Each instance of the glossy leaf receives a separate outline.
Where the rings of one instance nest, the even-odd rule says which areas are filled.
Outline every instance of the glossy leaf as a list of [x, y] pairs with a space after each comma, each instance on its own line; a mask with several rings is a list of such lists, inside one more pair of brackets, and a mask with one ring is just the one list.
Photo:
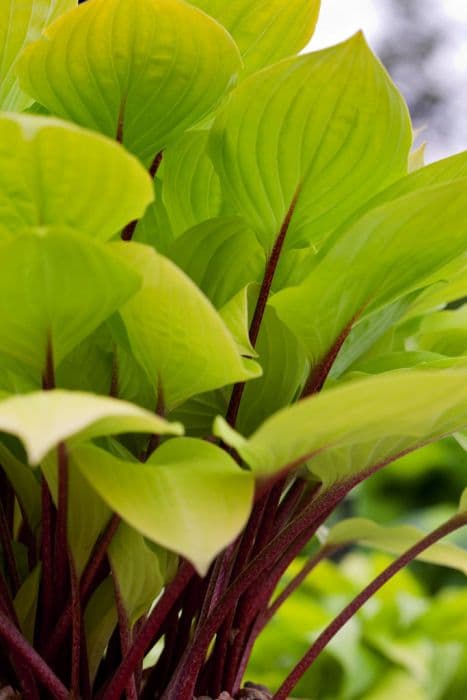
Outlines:
[[230, 300], [249, 283], [261, 281], [265, 265], [265, 257], [252, 229], [239, 217], [221, 217], [208, 220], [189, 230], [177, 240], [170, 251], [169, 256], [201, 289], [210, 299], [216, 308], [220, 308]]
[[255, 474], [261, 477], [298, 466], [310, 460], [309, 468], [326, 486], [352, 477], [378, 465], [382, 465], [402, 454], [461, 429], [467, 425], [467, 368], [448, 370], [405, 370], [378, 375], [341, 385], [285, 408], [270, 418], [247, 440], [236, 433], [221, 419], [216, 420], [215, 433], [236, 449]]
[[[366, 315], [394, 302], [412, 291], [426, 286], [428, 277], [433, 275], [445, 265], [463, 253], [467, 244], [467, 225], [462, 224], [467, 209], [466, 202], [467, 180], [460, 180], [428, 190], [413, 193], [370, 211], [327, 245], [315, 267], [302, 284], [279, 292], [271, 301], [279, 316], [297, 335], [304, 344], [314, 365], [323, 361], [339, 339], [346, 335], [354, 323]], [[419, 245], [423, 237], [424, 246]]]
[[47, 346], [51, 347], [55, 364], [59, 362], [132, 295], [140, 285], [139, 277], [104, 245], [65, 230], [39, 229], [32, 233], [24, 234], [0, 245], [0, 343], [2, 352], [25, 366], [41, 372], [45, 369]]
[[411, 140], [411, 130], [405, 104], [384, 70], [370, 51], [360, 33], [349, 40], [329, 49], [286, 60], [249, 78], [236, 89], [214, 123], [210, 151], [227, 200], [254, 229], [265, 248], [270, 250], [289, 211], [294, 210], [287, 237], [288, 247], [318, 243], [370, 197], [406, 172], [407, 158]]
[[[417, 543], [426, 534], [417, 528], [406, 525], [390, 527], [384, 527], [370, 520], [359, 518], [352, 518], [339, 522], [330, 529], [325, 540], [325, 546], [344, 545], [354, 543], [358, 543], [364, 546], [371, 547], [397, 555], [401, 554]], [[423, 552], [418, 558], [423, 561], [456, 569], [467, 575], [467, 551], [450, 543], [442, 542], [434, 545]]]
[[135, 530], [124, 523], [121, 523], [109, 547], [109, 559], [130, 623], [134, 623], [147, 612], [162, 589], [164, 584], [164, 579], [157, 553], [146, 542], [143, 536]]
[[37, 465], [59, 442], [68, 442], [74, 444], [100, 436], [131, 432], [137, 432], [181, 435], [182, 427], [178, 424], [170, 423], [132, 404], [114, 399], [77, 392], [69, 392], [61, 390], [52, 390], [10, 397], [0, 402], [0, 430], [14, 435], [20, 439], [24, 445], [31, 465]]
[[20, 111], [33, 101], [20, 90], [15, 69], [18, 56], [26, 45], [39, 37], [43, 29], [55, 19], [75, 5], [75, 0], [20, 0], [2, 0], [0, 8], [0, 109]]
[[226, 452], [212, 444], [191, 438], [169, 440], [157, 450], [145, 465], [118, 459], [96, 447], [83, 445], [73, 451], [73, 461], [99, 494], [128, 524], [153, 541], [178, 553], [190, 560], [201, 574], [205, 574], [213, 558], [236, 537], [245, 523], [251, 508], [253, 493], [253, 480], [251, 474], [241, 469]]
[[240, 49], [245, 65], [245, 72], [250, 73], [276, 62], [285, 57], [297, 53], [307, 45], [314, 31], [320, 7], [320, 0], [261, 0], [242, 0], [228, 3], [224, 0], [193, 0], [193, 4], [202, 9], [215, 18], [230, 31]]
[[119, 145], [100, 135], [51, 117], [7, 114], [1, 114], [0, 119], [0, 240], [9, 238], [31, 227], [57, 226], [68, 227], [101, 240], [105, 240], [116, 234], [128, 221], [141, 217], [154, 196], [150, 177], [140, 163]]
[[170, 261], [144, 245], [138, 244], [126, 245], [122, 243], [112, 246], [128, 264], [143, 276], [143, 288], [120, 311], [127, 331], [130, 346], [136, 358], [151, 379], [156, 389], [162, 391], [164, 405], [170, 409], [193, 395], [259, 375], [259, 367], [250, 361], [243, 361], [233, 338], [219, 315], [208, 300], [185, 274]]
[[43, 37], [25, 50], [18, 65], [21, 84], [24, 90], [53, 113], [121, 140], [128, 149], [144, 160], [150, 160], [188, 127], [198, 121], [211, 110], [231, 85], [241, 66], [238, 50], [225, 30], [205, 14], [181, 0], [93, 0], [74, 9], [47, 28]]

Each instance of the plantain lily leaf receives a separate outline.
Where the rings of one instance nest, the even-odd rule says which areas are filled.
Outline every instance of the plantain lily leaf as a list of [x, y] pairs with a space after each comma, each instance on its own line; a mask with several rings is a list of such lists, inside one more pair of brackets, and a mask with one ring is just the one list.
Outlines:
[[47, 347], [51, 350], [56, 364], [60, 363], [62, 359], [132, 295], [140, 285], [140, 278], [103, 244], [65, 230], [39, 229], [0, 244], [0, 343], [3, 353], [37, 372], [43, 372], [46, 363]]
[[217, 418], [214, 428], [215, 434], [234, 447], [259, 478], [299, 466], [311, 459], [309, 468], [325, 486], [348, 479], [389, 462], [404, 453], [462, 429], [467, 425], [467, 368], [438, 370], [404, 370], [369, 377], [340, 385], [288, 407], [272, 416], [247, 440], [234, 431], [221, 418]]
[[238, 417], [237, 424], [239, 430], [243, 433], [249, 434], [261, 424], [266, 418], [293, 401], [299, 388], [305, 380], [309, 366], [303, 349], [295, 337], [284, 324], [280, 321], [272, 308], [267, 308], [264, 316], [256, 346], [263, 372], [261, 377], [250, 382], [245, 386], [243, 398]]
[[110, 577], [107, 577], [95, 591], [88, 604], [84, 613], [84, 619], [85, 635], [89, 668], [90, 681], [94, 681], [99, 666], [101, 662], [113, 632], [118, 622], [118, 617], [115, 600], [115, 595], [113, 583]]
[[251, 509], [253, 493], [253, 479], [250, 473], [242, 470], [225, 451], [210, 443], [192, 438], [167, 440], [144, 465], [118, 459], [98, 448], [90, 445], [83, 445], [73, 449], [73, 461], [96, 491], [128, 524], [153, 541], [178, 553], [190, 560], [201, 575], [205, 574], [213, 558], [237, 536], [244, 525]]
[[226, 31], [208, 16], [181, 0], [94, 0], [77, 7], [49, 26], [40, 40], [29, 45], [18, 62], [19, 77], [23, 89], [53, 113], [122, 141], [127, 148], [147, 162], [212, 109], [231, 85], [241, 67], [238, 49]]
[[25, 46], [39, 37], [43, 29], [52, 21], [75, 5], [75, 0], [20, 0], [1, 0], [0, 9], [0, 109], [21, 111], [33, 101], [20, 90], [15, 69], [18, 56]]
[[68, 442], [72, 444], [100, 436], [120, 433], [135, 432], [179, 435], [183, 432], [180, 424], [169, 423], [161, 418], [127, 402], [80, 392], [69, 392], [62, 390], [52, 390], [10, 397], [0, 402], [0, 430], [15, 435], [23, 442], [30, 464], [36, 465], [54, 448], [61, 442]]
[[9, 238], [29, 227], [46, 226], [66, 226], [104, 241], [120, 230], [129, 221], [140, 217], [154, 197], [151, 179], [141, 164], [118, 144], [100, 135], [51, 117], [7, 114], [0, 114], [0, 240]]
[[419, 329], [416, 335], [408, 339], [411, 348], [418, 350], [436, 353], [452, 357], [467, 355], [467, 304], [455, 310], [445, 310], [427, 315], [422, 321]]
[[[467, 211], [466, 199], [467, 179], [453, 182], [410, 194], [372, 210], [327, 244], [314, 268], [301, 285], [281, 291], [270, 300], [279, 316], [303, 342], [314, 367], [326, 362], [327, 356], [333, 353], [358, 319], [396, 301], [411, 292], [426, 286], [428, 277], [463, 253], [467, 243], [467, 225], [461, 224]], [[421, 237], [425, 245], [420, 246]]]
[[[399, 555], [417, 543], [426, 534], [417, 528], [405, 525], [392, 527], [384, 527], [370, 520], [359, 518], [351, 518], [340, 522], [333, 526], [326, 535], [325, 546], [346, 545], [354, 542], [368, 547], [372, 547], [392, 554]], [[467, 575], [467, 551], [451, 543], [437, 543], [424, 551], [418, 558], [423, 561], [456, 569]]]
[[194, 226], [208, 219], [214, 218], [220, 214], [222, 201], [220, 183], [211, 161], [207, 154], [207, 143], [209, 134], [207, 130], [187, 132], [178, 140], [164, 151], [163, 168], [163, 199], [172, 230], [176, 238]]
[[314, 31], [319, 14], [320, 0], [261, 0], [242, 0], [228, 3], [224, 0], [193, 0], [192, 4], [200, 8], [215, 18], [230, 31], [240, 49], [245, 65], [245, 73], [250, 73], [276, 62], [285, 57], [297, 53], [307, 45]]
[[189, 230], [176, 240], [168, 255], [191, 278], [210, 299], [216, 308], [220, 308], [228, 302], [249, 283], [260, 281], [265, 268], [265, 259], [264, 252], [259, 244], [253, 231], [240, 217], [221, 217], [205, 221]]
[[158, 555], [156, 551], [150, 547], [141, 534], [124, 523], [121, 523], [109, 547], [109, 559], [113, 574], [116, 580], [130, 623], [134, 624], [142, 615], [146, 614], [164, 586], [164, 579]]
[[406, 173], [408, 154], [411, 142], [411, 128], [405, 104], [384, 70], [367, 46], [360, 33], [349, 40], [332, 48], [287, 60], [248, 78], [234, 92], [214, 123], [210, 145], [210, 151], [227, 200], [255, 230], [266, 250], [270, 251], [287, 217], [293, 212], [287, 235], [288, 247], [320, 243], [324, 237], [375, 193]]
[[249, 319], [250, 297], [252, 294], [252, 287], [256, 288], [257, 285], [248, 285], [241, 290], [220, 309], [219, 313], [235, 340], [238, 350], [244, 357], [257, 358], [258, 354], [251, 343], [249, 335]]
[[162, 183], [156, 176], [154, 183], [155, 200], [147, 209], [144, 216], [137, 223], [132, 240], [152, 246], [159, 252], [166, 255], [172, 246], [175, 239], [168, 216], [166, 209], [162, 200]]
[[120, 310], [128, 335], [129, 343], [136, 359], [161, 393], [165, 407], [170, 409], [193, 395], [256, 376], [261, 372], [259, 366], [252, 362], [243, 360], [230, 333], [219, 315], [208, 300], [186, 275], [170, 261], [146, 246], [134, 243], [130, 245], [121, 243], [111, 246], [124, 260], [143, 276], [143, 288]]

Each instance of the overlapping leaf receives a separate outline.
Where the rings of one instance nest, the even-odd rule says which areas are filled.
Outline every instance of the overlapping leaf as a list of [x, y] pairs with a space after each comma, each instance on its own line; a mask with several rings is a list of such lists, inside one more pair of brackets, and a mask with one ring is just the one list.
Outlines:
[[256, 238], [252, 229], [239, 217], [218, 217], [204, 222], [187, 231], [184, 235], [177, 239], [170, 251], [170, 256], [204, 292], [218, 309], [250, 283], [260, 281], [265, 265], [264, 253]]
[[53, 390], [9, 397], [0, 402], [0, 430], [17, 436], [24, 444], [30, 464], [36, 466], [59, 442], [68, 442], [72, 444], [103, 435], [132, 432], [137, 432], [180, 435], [183, 428], [178, 424], [170, 423], [130, 403], [110, 398], [77, 392], [69, 392], [61, 390]]
[[219, 179], [207, 154], [207, 143], [209, 135], [209, 130], [187, 132], [171, 146], [164, 151], [163, 168], [163, 199], [170, 223], [175, 236], [179, 236], [192, 227], [204, 221], [219, 216], [221, 209], [221, 189]]
[[49, 346], [56, 365], [76, 346], [129, 298], [141, 286], [138, 275], [113, 254], [107, 245], [61, 229], [38, 229], [33, 232], [20, 235], [0, 245], [0, 345], [4, 354], [39, 373], [45, 370], [47, 351]]
[[147, 544], [144, 537], [138, 532], [124, 523], [121, 523], [109, 547], [109, 559], [116, 582], [128, 617], [131, 624], [137, 621], [142, 615], [146, 614], [164, 586], [164, 578], [158, 553]]
[[242, 0], [228, 3], [224, 0], [193, 0], [192, 4], [196, 5], [215, 18], [230, 31], [240, 49], [245, 65], [245, 72], [250, 73], [276, 62], [285, 57], [297, 53], [307, 45], [313, 33], [319, 13], [320, 0], [261, 0]]
[[151, 179], [141, 164], [118, 144], [104, 137], [55, 118], [25, 115], [1, 114], [0, 119], [0, 239], [6, 239], [29, 227], [42, 226], [66, 226], [104, 241], [116, 233], [129, 221], [140, 217], [154, 197]]
[[133, 527], [151, 540], [188, 558], [201, 574], [205, 573], [213, 558], [239, 534], [250, 512], [253, 495], [253, 479], [251, 474], [241, 469], [225, 451], [207, 442], [189, 438], [167, 440], [145, 464], [121, 460], [94, 446], [82, 445], [73, 450], [73, 462], [103, 499]]
[[214, 123], [210, 151], [227, 199], [255, 230], [266, 249], [270, 250], [289, 211], [295, 208], [287, 237], [288, 246], [318, 243], [367, 199], [405, 173], [411, 138], [411, 127], [404, 102], [382, 67], [366, 45], [362, 35], [358, 34], [350, 40], [329, 49], [286, 60], [249, 78], [236, 89]]
[[134, 243], [130, 246], [121, 243], [112, 246], [124, 260], [143, 276], [143, 288], [120, 310], [127, 332], [130, 346], [137, 360], [144, 369], [163, 399], [163, 404], [169, 409], [196, 394], [257, 376], [260, 372], [258, 365], [241, 357], [234, 340], [221, 318], [209, 301], [186, 275], [170, 261], [146, 246]]
[[26, 45], [40, 36], [42, 30], [52, 21], [75, 5], [75, 0], [20, 0], [1, 0], [0, 9], [0, 109], [20, 111], [33, 101], [20, 90], [15, 70], [17, 58], [21, 51]]
[[335, 345], [359, 319], [434, 281], [437, 271], [463, 253], [467, 244], [467, 225], [463, 223], [467, 209], [467, 180], [457, 180], [449, 183], [412, 193], [371, 210], [328, 244], [320, 256], [314, 268], [300, 285], [280, 292], [270, 300], [279, 316], [302, 340], [314, 365], [322, 363]]
[[201, 119], [218, 101], [230, 86], [242, 66], [238, 50], [232, 39], [222, 27], [202, 12], [181, 0], [93, 0], [74, 9], [47, 28], [43, 38], [27, 47], [18, 64], [21, 84], [24, 90], [53, 113], [122, 140], [126, 147], [145, 161], [150, 160], [188, 127]]
[[231, 444], [259, 477], [300, 465], [310, 460], [309, 469], [326, 485], [345, 480], [376, 466], [392, 460], [405, 452], [459, 430], [467, 425], [467, 370], [465, 366], [457, 369], [433, 370], [403, 370], [353, 381], [296, 403], [271, 417], [247, 440], [231, 430], [221, 418], [217, 419], [214, 430], [227, 444]]

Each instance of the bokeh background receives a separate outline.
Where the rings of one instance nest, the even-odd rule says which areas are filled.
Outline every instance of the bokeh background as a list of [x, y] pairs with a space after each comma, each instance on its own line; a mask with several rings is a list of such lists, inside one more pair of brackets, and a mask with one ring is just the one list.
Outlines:
[[363, 30], [370, 44], [382, 60], [408, 101], [415, 127], [426, 127], [420, 138], [427, 142], [426, 159], [430, 162], [458, 151], [467, 149], [467, 0], [322, 0], [322, 10], [316, 33], [310, 45], [310, 49], [319, 48], [341, 41], [359, 29]]

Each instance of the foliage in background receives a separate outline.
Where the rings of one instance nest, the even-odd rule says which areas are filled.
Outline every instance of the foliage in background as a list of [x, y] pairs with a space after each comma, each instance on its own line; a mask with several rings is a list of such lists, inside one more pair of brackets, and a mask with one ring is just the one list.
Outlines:
[[[467, 551], [452, 542], [438, 542], [467, 524], [465, 479], [454, 485], [459, 506], [424, 530], [400, 524], [407, 511], [402, 497], [379, 520], [335, 518], [346, 496], [397, 459], [453, 435], [463, 447], [467, 425], [466, 309], [442, 310], [467, 293], [467, 153], [424, 167], [421, 152], [411, 153], [413, 131], [405, 102], [360, 33], [327, 50], [297, 56], [313, 35], [319, 0], [264, 1], [90, 0], [77, 6], [70, 0], [10, 0], [0, 7], [0, 336], [0, 456], [1, 472], [0, 681], [28, 697], [189, 700], [197, 696], [249, 698], [271, 694], [242, 684], [251, 654], [253, 681], [266, 680], [278, 700], [293, 692], [376, 699], [400, 689], [433, 690], [430, 700], [463, 687], [461, 632], [438, 641], [444, 619], [429, 611], [424, 588], [409, 575], [382, 591], [357, 618], [355, 613], [399, 571], [416, 558], [467, 574]], [[265, 668], [259, 660], [291, 612], [281, 604], [298, 605], [308, 589], [313, 593], [305, 638], [291, 635], [288, 656], [273, 651]], [[395, 555], [345, 559], [339, 569], [332, 558], [358, 543]], [[451, 665], [432, 683], [432, 660], [450, 652]], [[414, 472], [413, 455], [396, 468]], [[320, 683], [321, 674], [336, 681], [333, 690]]]

